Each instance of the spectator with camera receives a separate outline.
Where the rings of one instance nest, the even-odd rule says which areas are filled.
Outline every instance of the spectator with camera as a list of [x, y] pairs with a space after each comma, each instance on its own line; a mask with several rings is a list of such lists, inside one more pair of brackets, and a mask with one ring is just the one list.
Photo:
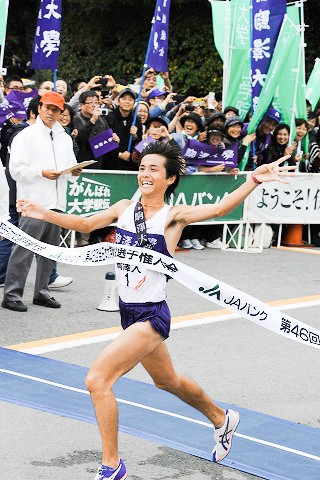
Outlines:
[[[94, 91], [82, 92], [80, 98], [80, 106], [81, 112], [74, 117], [74, 127], [78, 133], [76, 139], [79, 149], [78, 160], [83, 161], [92, 160], [93, 156], [92, 150], [89, 141], [90, 138], [100, 134], [110, 128], [106, 117], [101, 114], [101, 110], [97, 95]], [[112, 159], [107, 154], [98, 157], [97, 161], [98, 162], [86, 168], [107, 169], [115, 169], [118, 167], [112, 163]], [[113, 136], [113, 140], [119, 142], [119, 137], [115, 133]]]

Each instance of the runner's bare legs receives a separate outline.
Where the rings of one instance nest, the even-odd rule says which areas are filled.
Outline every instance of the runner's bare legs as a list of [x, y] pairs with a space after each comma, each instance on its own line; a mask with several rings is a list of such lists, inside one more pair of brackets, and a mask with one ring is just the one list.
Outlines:
[[161, 389], [165, 390], [175, 395], [185, 402], [198, 410], [202, 413], [218, 428], [222, 426], [224, 422], [225, 414], [223, 410], [215, 404], [212, 401], [195, 381], [191, 378], [176, 372], [173, 366], [172, 361], [167, 348], [163, 341], [159, 346], [155, 348], [152, 352], [145, 356], [141, 362], [143, 366], [151, 376], [156, 386]]
[[94, 406], [102, 440], [102, 464], [111, 467], [116, 468], [119, 462], [118, 455], [118, 410], [115, 398], [112, 389], [115, 382], [124, 374], [129, 371], [147, 355], [155, 349], [163, 342], [163, 338], [153, 329], [148, 321], [145, 322], [135, 323], [122, 332], [116, 339], [103, 350], [90, 369], [86, 379], [86, 384], [91, 396]]
[[103, 350], [94, 363], [87, 376], [86, 383], [93, 402], [102, 440], [102, 464], [116, 468], [119, 462], [118, 453], [118, 409], [112, 389], [115, 382], [124, 374], [133, 368], [137, 363], [141, 362], [159, 388], [169, 391], [207, 416], [217, 428], [224, 423], [224, 411], [214, 404], [198, 385], [190, 378], [175, 372], [170, 356], [161, 336], [153, 330], [149, 322], [135, 323], [129, 327], [107, 347]]

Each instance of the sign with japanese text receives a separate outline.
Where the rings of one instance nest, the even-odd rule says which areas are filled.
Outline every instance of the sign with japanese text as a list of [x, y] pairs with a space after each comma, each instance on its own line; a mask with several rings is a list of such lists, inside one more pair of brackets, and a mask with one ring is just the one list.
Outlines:
[[113, 132], [112, 129], [109, 129], [96, 136], [89, 139], [89, 141], [94, 157], [97, 158], [109, 152], [118, 148], [119, 144], [112, 139]]
[[33, 98], [37, 96], [38, 92], [37, 90], [27, 93], [21, 91], [17, 91], [11, 90], [9, 94], [4, 98], [4, 101], [0, 105], [0, 126], [7, 120], [12, 117], [21, 119], [25, 119], [27, 116], [27, 110], [30, 102]]
[[[67, 194], [67, 213], [71, 213], [81, 215], [85, 217], [100, 212], [124, 198], [132, 199], [138, 191], [137, 172], [126, 172], [116, 173], [111, 171], [103, 173], [96, 173], [96, 171], [84, 171], [79, 178], [77, 182], [69, 182]], [[182, 176], [178, 185], [175, 196], [171, 195], [169, 203], [173, 206], [176, 205], [198, 205], [218, 202], [247, 180], [245, 175], [239, 175], [237, 179], [233, 176], [225, 173], [219, 174], [195, 174]], [[242, 218], [243, 210], [243, 205], [240, 205], [226, 216], [204, 222], [205, 223], [218, 223], [219, 221], [232, 220], [238, 220]]]
[[237, 159], [238, 151], [238, 144], [228, 145], [224, 148], [214, 146], [191, 139], [187, 139], [182, 152], [182, 155], [187, 164], [211, 166], [224, 164], [228, 168], [236, 168], [238, 165]]
[[261, 91], [265, 81], [273, 54], [284, 15], [286, 12], [286, 0], [252, 0], [252, 40], [251, 44], [252, 90], [252, 98], [253, 112], [255, 111]]
[[[170, 276], [189, 289], [203, 298], [235, 313], [266, 329], [284, 337], [320, 350], [320, 330], [315, 328], [277, 310], [271, 306], [215, 278], [197, 270], [153, 249], [124, 244], [104, 242], [74, 249], [70, 249], [44, 243], [30, 236], [6, 220], [0, 220], [0, 234], [9, 240], [39, 255], [62, 263], [87, 267], [92, 266], [117, 264], [117, 279], [124, 282], [127, 287], [142, 288], [149, 270]], [[144, 275], [139, 284], [135, 285], [135, 277], [131, 283], [132, 274]], [[123, 275], [118, 275], [119, 271]]]
[[214, 41], [219, 54], [224, 62], [224, 46], [226, 34], [226, 24], [228, 20], [231, 23], [229, 44], [230, 48], [230, 72], [225, 104], [235, 106], [239, 111], [239, 115], [243, 120], [246, 116], [248, 111], [251, 107], [251, 76], [250, 72], [251, 68], [250, 47], [250, 4], [251, 0], [232, 0], [230, 6], [229, 19], [226, 2], [216, 1], [211, 1], [213, 23]]
[[159, 72], [168, 72], [168, 64], [167, 60], [168, 48], [169, 24], [170, 0], [157, 0], [154, 18], [153, 17], [152, 24], [149, 52], [147, 60], [147, 65], [155, 70]]
[[32, 69], [49, 69], [53, 70], [58, 68], [58, 61], [60, 45], [60, 34], [61, 12], [61, 0], [41, 0], [37, 24], [34, 41], [32, 56]]
[[250, 60], [250, 0], [236, 0], [234, 5], [233, 26], [232, 32], [234, 32], [232, 40], [233, 42], [232, 47], [232, 52], [230, 70], [230, 79], [227, 91], [226, 102], [226, 106], [231, 105], [236, 107], [239, 111], [239, 115], [243, 120], [251, 106], [252, 92], [251, 93]]
[[289, 184], [284, 184], [277, 182], [264, 183], [254, 190], [250, 195], [248, 199], [247, 220], [253, 223], [302, 224], [320, 224], [320, 174], [298, 174], [294, 177], [288, 177]]
[[155, 141], [149, 134], [148, 138], [143, 140], [137, 144], [134, 148], [137, 152], [142, 153], [142, 152], [150, 143], [154, 143]]

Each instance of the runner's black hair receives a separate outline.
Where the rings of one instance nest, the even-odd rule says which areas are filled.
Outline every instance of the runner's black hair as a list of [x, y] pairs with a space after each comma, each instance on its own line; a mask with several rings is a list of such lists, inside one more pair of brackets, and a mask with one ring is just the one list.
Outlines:
[[178, 144], [173, 140], [161, 140], [149, 144], [142, 152], [142, 158], [147, 155], [154, 154], [160, 155], [165, 158], [166, 178], [176, 176], [175, 181], [166, 189], [165, 196], [167, 201], [179, 183], [180, 174], [184, 173], [184, 162], [182, 156], [182, 151]]

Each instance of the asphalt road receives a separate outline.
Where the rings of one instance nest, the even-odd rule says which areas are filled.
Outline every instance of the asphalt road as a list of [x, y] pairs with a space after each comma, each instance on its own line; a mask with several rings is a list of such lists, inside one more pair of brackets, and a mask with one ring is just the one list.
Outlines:
[[[319, 351], [283, 338], [243, 319], [234, 319], [211, 324], [173, 330], [167, 343], [177, 370], [192, 376], [216, 402], [223, 401], [320, 429]], [[2, 402], [0, 408], [2, 431], [0, 438], [1, 478], [11, 480], [88, 480], [93, 479], [100, 459], [100, 437], [96, 426], [19, 406]], [[265, 301], [279, 300], [320, 294], [319, 255], [306, 254], [275, 250], [265, 250], [261, 255], [207, 250], [177, 254], [177, 259]], [[59, 265], [59, 274], [73, 276], [74, 283], [62, 290], [53, 293], [62, 304], [61, 310], [52, 310], [32, 305], [34, 267], [27, 282], [24, 299], [30, 309], [25, 314], [0, 309], [1, 347], [9, 345], [114, 326], [119, 324], [119, 314], [95, 310], [103, 294], [105, 267], [84, 268]], [[120, 433], [120, 454], [128, 465], [131, 480], [210, 480], [248, 480], [256, 477], [157, 445], [151, 442]], [[205, 312], [221, 308], [192, 293], [176, 282], [170, 281], [167, 289], [169, 305], [173, 316]], [[89, 367], [106, 343], [98, 343], [79, 347], [44, 353], [46, 357]], [[290, 311], [289, 314], [320, 330], [319, 305]], [[143, 367], [137, 366], [127, 377], [151, 383]]]

